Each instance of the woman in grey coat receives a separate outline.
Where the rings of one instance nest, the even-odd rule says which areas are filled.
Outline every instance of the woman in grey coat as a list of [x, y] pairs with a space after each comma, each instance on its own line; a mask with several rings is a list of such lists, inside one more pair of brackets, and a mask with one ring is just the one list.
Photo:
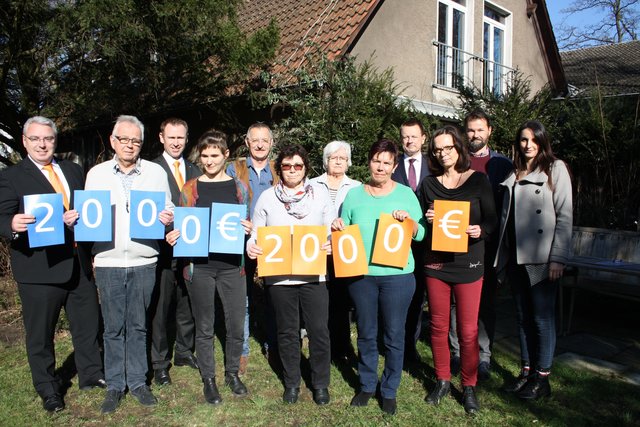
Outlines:
[[570, 256], [572, 227], [572, 188], [570, 175], [566, 164], [554, 156], [547, 131], [539, 121], [528, 121], [521, 126], [516, 135], [514, 163], [515, 170], [502, 184], [506, 190], [502, 209], [499, 247], [496, 262], [499, 277], [507, 276], [515, 300], [520, 339], [522, 370], [515, 383], [506, 387], [507, 391], [514, 392], [522, 399], [533, 400], [550, 395], [549, 376], [556, 344], [555, 319], [557, 287], [567, 261]]

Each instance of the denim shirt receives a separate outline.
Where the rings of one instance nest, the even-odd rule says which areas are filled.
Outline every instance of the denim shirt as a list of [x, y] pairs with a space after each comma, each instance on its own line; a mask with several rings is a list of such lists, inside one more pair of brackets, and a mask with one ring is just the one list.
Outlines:
[[[262, 193], [267, 189], [272, 187], [274, 179], [269, 163], [261, 170], [259, 174], [252, 164], [252, 160], [250, 156], [246, 157], [246, 162], [249, 174], [249, 186], [251, 189], [252, 195], [250, 209], [251, 217], [253, 217], [253, 212], [257, 201]], [[233, 178], [237, 177], [236, 171], [233, 163], [230, 163], [227, 168], [226, 173]]]

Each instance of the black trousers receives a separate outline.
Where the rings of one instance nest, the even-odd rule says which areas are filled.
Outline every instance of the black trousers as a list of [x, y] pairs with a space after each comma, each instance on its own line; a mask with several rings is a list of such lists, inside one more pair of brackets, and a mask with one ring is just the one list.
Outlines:
[[39, 284], [17, 283], [22, 305], [22, 311], [26, 337], [26, 350], [34, 387], [42, 398], [59, 392], [60, 384], [55, 375], [56, 361], [54, 347], [54, 336], [61, 308], [64, 307], [68, 317], [74, 350], [75, 363], [78, 373], [79, 387], [91, 383], [104, 377], [98, 339], [100, 312], [95, 284], [80, 273], [78, 263], [76, 259], [73, 276], [66, 284]]
[[170, 349], [169, 334], [171, 323], [175, 322], [175, 356], [190, 356], [194, 349], [194, 321], [189, 297], [182, 274], [182, 264], [174, 259], [170, 269], [168, 266], [158, 267], [157, 278], [152, 307], [155, 307], [152, 315], [151, 332], [152, 341], [151, 350], [151, 362], [153, 369], [168, 369], [170, 364]]
[[424, 265], [424, 252], [423, 247], [413, 243], [412, 250], [414, 261], [414, 274], [416, 286], [407, 314], [405, 326], [405, 359], [414, 360], [418, 355], [417, 350], [417, 346], [421, 333], [423, 310], [424, 305], [426, 301], [426, 290], [423, 263]]
[[312, 388], [316, 389], [328, 388], [330, 380], [330, 357], [331, 353], [329, 333], [327, 325], [328, 319], [328, 294], [326, 284], [314, 282], [300, 285], [271, 285], [267, 287], [275, 313], [279, 354], [283, 365], [285, 387], [290, 388], [299, 387], [301, 378], [300, 361], [300, 321], [299, 316], [301, 311], [309, 341], [309, 346]]

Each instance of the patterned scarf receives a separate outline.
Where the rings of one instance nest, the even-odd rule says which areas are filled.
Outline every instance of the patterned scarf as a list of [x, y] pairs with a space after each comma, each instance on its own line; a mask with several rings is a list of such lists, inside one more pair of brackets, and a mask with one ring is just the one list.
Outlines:
[[312, 185], [310, 185], [308, 180], [305, 180], [302, 189], [298, 190], [294, 194], [289, 194], [283, 182], [279, 182], [274, 188], [276, 197], [283, 203], [288, 214], [293, 216], [298, 219], [306, 217], [310, 212], [314, 197], [314, 193]]

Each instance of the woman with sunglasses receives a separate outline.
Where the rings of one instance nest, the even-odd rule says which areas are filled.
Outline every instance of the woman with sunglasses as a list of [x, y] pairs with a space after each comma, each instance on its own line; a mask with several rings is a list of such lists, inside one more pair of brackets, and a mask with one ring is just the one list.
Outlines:
[[463, 405], [466, 412], [472, 414], [480, 410], [475, 393], [479, 360], [478, 333], [478, 317], [484, 267], [484, 238], [498, 227], [492, 188], [485, 174], [470, 169], [470, 156], [459, 132], [455, 127], [448, 125], [435, 131], [428, 147], [428, 161], [431, 174], [420, 185], [417, 194], [428, 222], [433, 230], [434, 200], [466, 201], [470, 202], [469, 226], [464, 231], [468, 236], [468, 251], [463, 253], [431, 250], [433, 232], [429, 232], [424, 265], [431, 318], [431, 343], [437, 381], [435, 389], [426, 398], [426, 403], [438, 405], [449, 392], [451, 375], [448, 336], [450, 320], [451, 297], [453, 293], [457, 305], [456, 316], [461, 358], [461, 371], [463, 394]]
[[[330, 380], [330, 341], [328, 327], [328, 295], [325, 276], [295, 275], [265, 277], [265, 284], [275, 312], [278, 347], [283, 369], [285, 391], [283, 395], [283, 402], [292, 404], [298, 401], [301, 376], [300, 365], [300, 312], [302, 316], [309, 340], [312, 391], [314, 403], [325, 406], [330, 400], [328, 388]], [[247, 243], [247, 253], [250, 259], [254, 259], [263, 254], [263, 249], [256, 242], [258, 228], [264, 226], [322, 225], [327, 227], [327, 236], [331, 222], [336, 216], [335, 209], [327, 193], [310, 184], [307, 178], [309, 167], [309, 160], [306, 150], [298, 145], [284, 147], [280, 152], [275, 163], [275, 169], [280, 179], [279, 183], [263, 192], [257, 202], [253, 214], [253, 227], [251, 237]], [[330, 254], [330, 244], [327, 240], [320, 248]]]

